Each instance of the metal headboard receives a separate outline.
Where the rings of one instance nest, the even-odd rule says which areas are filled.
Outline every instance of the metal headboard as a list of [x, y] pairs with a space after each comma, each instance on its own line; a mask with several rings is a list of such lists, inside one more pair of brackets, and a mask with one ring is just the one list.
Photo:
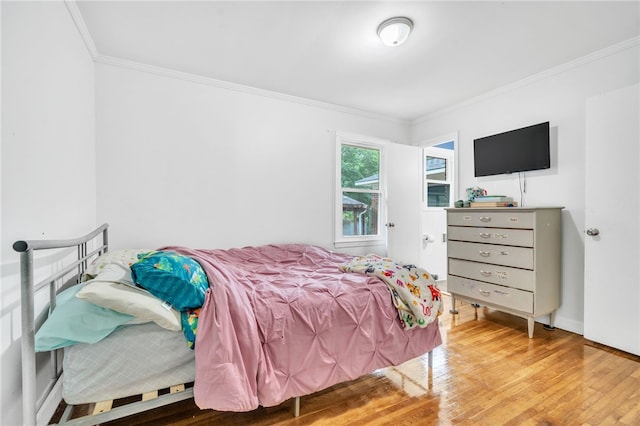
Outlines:
[[[21, 306], [22, 336], [21, 340], [22, 356], [22, 369], [23, 425], [36, 425], [38, 413], [42, 406], [43, 400], [38, 401], [36, 382], [36, 358], [35, 345], [36, 319], [34, 311], [34, 294], [48, 285], [50, 292], [50, 299], [49, 314], [55, 309], [55, 296], [59, 290], [55, 284], [76, 269], [77, 273], [68, 281], [79, 282], [83, 273], [87, 267], [89, 259], [108, 251], [108, 224], [105, 223], [91, 232], [79, 238], [64, 240], [40, 240], [18, 241], [13, 244], [13, 249], [20, 253], [21, 299]], [[33, 252], [37, 250], [44, 250], [66, 248], [77, 247], [77, 259], [59, 271], [46, 278], [34, 286], [34, 277]], [[60, 377], [57, 351], [51, 351], [51, 363], [53, 374], [42, 395], [46, 397], [53, 388]], [[97, 239], [102, 234], [102, 244], [91, 252], [87, 252], [87, 243]]]

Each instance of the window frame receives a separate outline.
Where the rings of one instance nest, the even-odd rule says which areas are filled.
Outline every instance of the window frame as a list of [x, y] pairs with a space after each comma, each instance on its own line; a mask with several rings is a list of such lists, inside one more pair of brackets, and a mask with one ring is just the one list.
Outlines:
[[[386, 192], [385, 149], [387, 141], [369, 137], [341, 132], [336, 132], [335, 157], [335, 183], [334, 190], [335, 194], [334, 209], [334, 244], [336, 248], [380, 245], [386, 242], [386, 228], [384, 224], [386, 220]], [[366, 190], [354, 188], [342, 188], [342, 149], [343, 145], [379, 150], [379, 181], [377, 190]], [[378, 233], [374, 235], [343, 235], [343, 210], [342, 198], [344, 192], [354, 192], [377, 193], [379, 201], [378, 220]]]

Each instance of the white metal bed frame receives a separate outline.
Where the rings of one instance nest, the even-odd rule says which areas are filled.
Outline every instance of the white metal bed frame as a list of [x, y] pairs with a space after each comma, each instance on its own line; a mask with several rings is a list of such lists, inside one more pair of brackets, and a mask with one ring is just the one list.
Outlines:
[[[21, 308], [22, 336], [21, 340], [22, 360], [22, 381], [23, 425], [34, 426], [41, 422], [47, 423], [50, 419], [43, 419], [42, 411], [47, 397], [62, 380], [62, 370], [59, 350], [50, 351], [50, 364], [51, 376], [43, 391], [38, 395], [36, 380], [36, 366], [35, 335], [41, 324], [34, 312], [34, 295], [48, 285], [49, 289], [49, 315], [55, 308], [55, 297], [61, 291], [79, 283], [82, 276], [90, 260], [108, 251], [108, 224], [105, 223], [88, 234], [76, 239], [58, 240], [38, 240], [18, 241], [13, 244], [14, 250], [20, 253]], [[92, 425], [113, 420], [193, 397], [193, 388], [187, 388], [180, 392], [164, 394], [150, 400], [133, 402], [102, 413], [70, 419], [74, 406], [68, 405], [58, 424], [75, 425]], [[69, 248], [77, 247], [77, 258], [68, 265], [34, 285], [34, 268], [33, 251]], [[87, 247], [90, 242], [100, 245], [89, 252]], [[61, 287], [57, 284], [61, 282], [65, 282]]]
[[[108, 251], [108, 224], [106, 223], [80, 238], [63, 240], [26, 240], [16, 241], [12, 248], [20, 254], [22, 342], [22, 379], [23, 425], [34, 426], [42, 423], [47, 424], [50, 418], [43, 418], [43, 409], [48, 396], [54, 389], [61, 385], [63, 372], [60, 360], [60, 350], [50, 351], [51, 360], [50, 364], [51, 376], [43, 392], [38, 396], [36, 381], [36, 366], [35, 335], [43, 321], [36, 320], [42, 315], [36, 316], [34, 310], [34, 295], [44, 287], [49, 286], [49, 315], [55, 308], [55, 298], [58, 293], [74, 285], [79, 284], [90, 260]], [[70, 419], [73, 409], [72, 405], [67, 406], [58, 424], [65, 425], [93, 425], [118, 419], [180, 401], [193, 398], [193, 386], [177, 392], [172, 392], [160, 395], [153, 399], [131, 402], [103, 412]], [[69, 248], [76, 247], [78, 257], [68, 265], [34, 285], [34, 268], [33, 251]], [[292, 399], [294, 417], [298, 417], [300, 412], [300, 396]], [[428, 351], [428, 370], [432, 371], [433, 359], [433, 351]], [[87, 247], [90, 242], [99, 246], [89, 252]], [[56, 284], [65, 281], [61, 287]]]

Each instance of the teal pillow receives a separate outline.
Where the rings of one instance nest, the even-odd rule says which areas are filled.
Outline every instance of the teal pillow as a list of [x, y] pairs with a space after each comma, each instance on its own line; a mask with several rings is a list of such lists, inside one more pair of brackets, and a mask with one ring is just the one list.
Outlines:
[[76, 285], [62, 292], [56, 296], [56, 307], [35, 335], [35, 351], [48, 351], [80, 343], [95, 343], [103, 339], [120, 326], [135, 320], [135, 317], [105, 308], [75, 297], [76, 293], [84, 287], [81, 285]]
[[139, 261], [131, 265], [132, 277], [134, 282], [158, 298], [171, 304], [176, 310], [183, 311], [201, 307], [204, 302], [205, 293], [208, 287], [207, 276], [198, 262], [189, 257], [168, 251], [156, 251], [139, 255]]

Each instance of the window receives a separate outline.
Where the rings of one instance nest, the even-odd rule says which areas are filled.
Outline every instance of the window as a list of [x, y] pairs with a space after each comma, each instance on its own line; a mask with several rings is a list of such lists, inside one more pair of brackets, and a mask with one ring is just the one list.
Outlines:
[[433, 147], [425, 148], [423, 157], [424, 161], [424, 199], [425, 207], [450, 207], [452, 199], [451, 189], [452, 185], [453, 151], [448, 144], [443, 144]]
[[384, 187], [382, 179], [382, 161], [383, 151], [382, 144], [365, 140], [359, 137], [350, 137], [339, 134], [336, 139], [337, 164], [336, 211], [336, 245], [360, 244], [370, 241], [379, 241], [382, 237], [381, 229], [382, 215], [382, 191]]

